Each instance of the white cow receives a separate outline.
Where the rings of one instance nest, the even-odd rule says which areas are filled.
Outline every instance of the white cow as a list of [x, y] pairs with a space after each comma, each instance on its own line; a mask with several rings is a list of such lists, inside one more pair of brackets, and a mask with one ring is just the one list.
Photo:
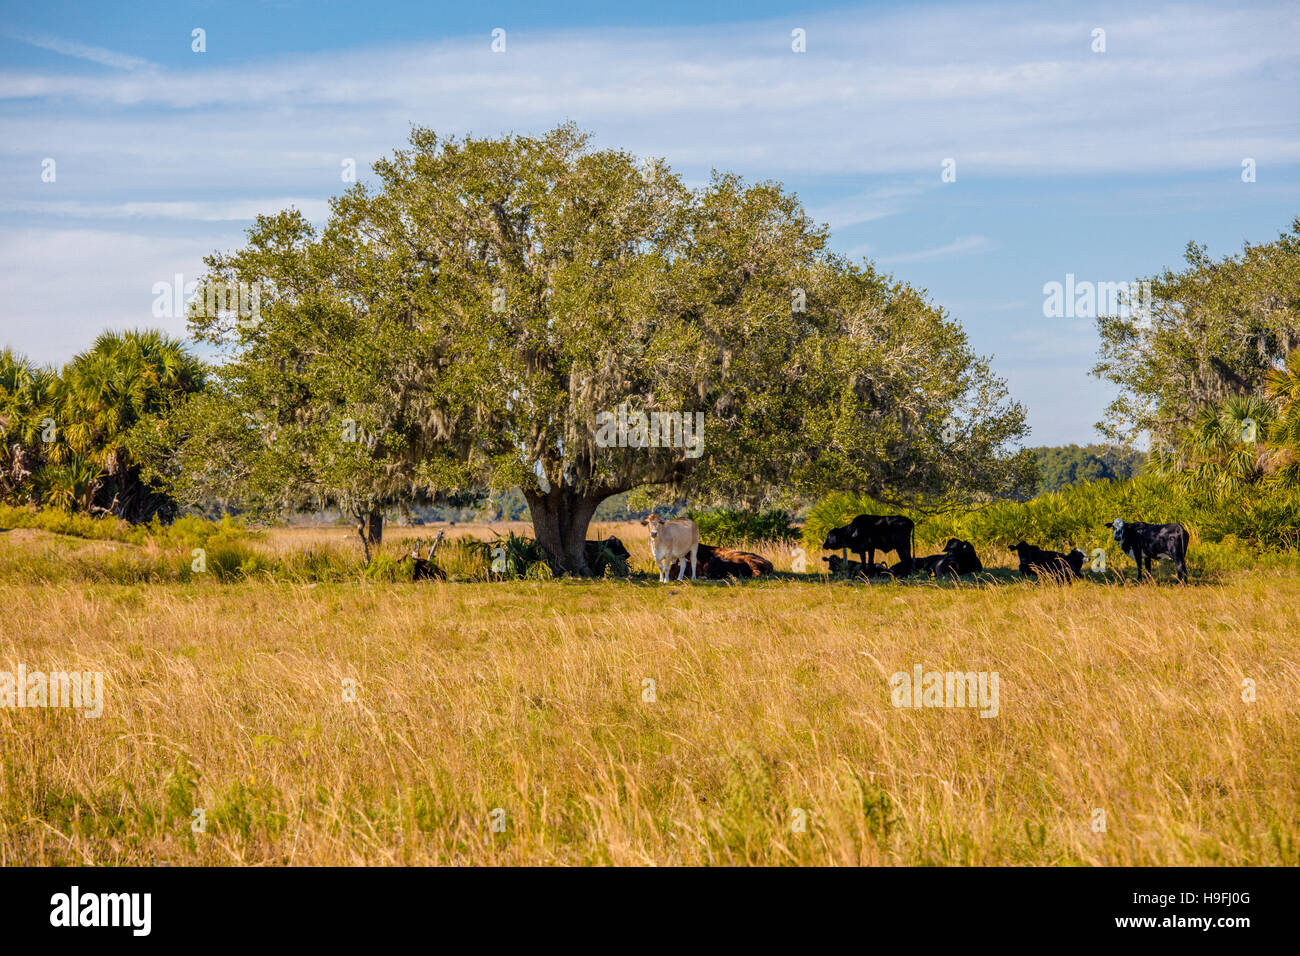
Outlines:
[[680, 577], [684, 578], [687, 555], [691, 560], [692, 580], [696, 579], [698, 566], [699, 530], [695, 522], [689, 519], [676, 519], [665, 521], [655, 513], [640, 522], [649, 528], [651, 551], [660, 573], [660, 583], [668, 583], [672, 562], [680, 560]]

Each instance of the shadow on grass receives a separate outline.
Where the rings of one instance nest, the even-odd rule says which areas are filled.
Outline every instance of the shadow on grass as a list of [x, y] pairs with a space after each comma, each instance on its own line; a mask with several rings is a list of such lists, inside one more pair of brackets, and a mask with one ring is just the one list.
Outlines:
[[947, 576], [941, 578], [920, 574], [904, 577], [885, 575], [869, 577], [775, 571], [758, 578], [694, 579], [681, 580], [674, 578], [663, 585], [653, 573], [634, 572], [624, 580], [641, 585], [715, 587], [761, 586], [768, 582], [795, 582], [840, 587], [874, 587], [943, 589], [948, 590], [976, 587], [999, 587], [1029, 584], [1052, 586], [1161, 587], [1183, 587], [1220, 586], [1224, 579], [1224, 571], [1189, 569], [1189, 581], [1185, 584], [1178, 583], [1171, 569], [1138, 577], [1136, 570], [1098, 572], [1084, 571], [1082, 578], [1068, 580], [1061, 576], [1043, 575], [1038, 578], [1024, 575], [1014, 568], [994, 568], [959, 577]]

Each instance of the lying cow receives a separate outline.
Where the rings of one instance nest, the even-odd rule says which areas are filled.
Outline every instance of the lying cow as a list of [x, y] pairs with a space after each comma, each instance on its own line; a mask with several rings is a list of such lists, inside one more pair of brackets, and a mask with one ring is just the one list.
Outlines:
[[624, 559], [630, 558], [630, 552], [617, 536], [611, 536], [601, 541], [586, 540], [585, 547], [589, 562], [594, 554], [599, 548], [603, 547], [609, 550], [611, 554]]
[[596, 574], [607, 574], [613, 572], [620, 574], [626, 574], [630, 554], [625, 545], [615, 535], [602, 540], [585, 540], [584, 554], [589, 569]]
[[1082, 576], [1082, 566], [1086, 556], [1081, 550], [1074, 548], [1069, 554], [1043, 549], [1027, 544], [1022, 540], [1010, 549], [1018, 554], [1020, 573], [1034, 577], [1042, 573], [1068, 581]]
[[641, 521], [649, 530], [652, 555], [659, 571], [661, 583], [668, 583], [670, 568], [673, 562], [680, 561], [680, 577], [684, 577], [687, 556], [691, 559], [692, 580], [698, 577], [700, 540], [698, 527], [692, 519], [675, 519], [666, 521], [653, 512], [648, 518]]
[[869, 567], [861, 562], [845, 559], [838, 555], [832, 555], [822, 559], [828, 566], [829, 574], [865, 578], [887, 576], [891, 573], [889, 567], [881, 562]]
[[914, 558], [909, 561], [901, 561], [890, 570], [893, 575], [902, 577], [915, 573], [923, 573], [937, 577], [946, 575], [957, 576], [983, 571], [983, 567], [971, 543], [950, 537], [941, 553], [927, 556]]
[[942, 554], [936, 554], [927, 556], [919, 556], [897, 563], [890, 569], [892, 574], [899, 577], [904, 577], [919, 573], [930, 575], [934, 574], [938, 564], [946, 555]]
[[885, 552], [896, 551], [903, 564], [910, 561], [914, 544], [914, 522], [906, 516], [884, 516], [858, 515], [849, 525], [829, 531], [821, 549], [828, 551], [847, 551], [856, 553], [865, 567], [875, 566], [874, 556], [876, 549]]
[[972, 544], [966, 541], [950, 538], [946, 544], [940, 561], [936, 565], [934, 570], [935, 576], [950, 575], [957, 576], [976, 573], [983, 571], [983, 566]]
[[[723, 547], [700, 544], [698, 548], [698, 556], [703, 565], [702, 573], [705, 578], [713, 580], [721, 580], [731, 577], [744, 578], [757, 577], [772, 573], [773, 567], [769, 560], [757, 554]], [[684, 575], [684, 568], [679, 571], [677, 580], [681, 580]]]
[[411, 551], [410, 555], [413, 560], [413, 580], [446, 580], [446, 573], [434, 563], [434, 555], [437, 548], [442, 542], [445, 536], [445, 530], [440, 530], [430, 546], [426, 558], [420, 558], [417, 547]]
[[1138, 522], [1127, 522], [1117, 518], [1111, 525], [1114, 538], [1124, 552], [1136, 561], [1139, 581], [1144, 573], [1151, 573], [1152, 559], [1161, 558], [1173, 561], [1175, 565], [1177, 580], [1186, 583], [1186, 555], [1189, 539], [1188, 531], [1179, 523], [1153, 524]]

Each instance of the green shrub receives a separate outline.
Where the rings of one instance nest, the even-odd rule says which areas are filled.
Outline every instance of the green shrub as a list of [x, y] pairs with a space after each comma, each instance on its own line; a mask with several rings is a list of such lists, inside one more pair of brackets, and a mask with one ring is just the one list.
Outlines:
[[586, 548], [586, 557], [588, 565], [593, 574], [599, 577], [627, 577], [629, 573], [628, 558], [615, 553], [603, 542], [588, 542]]
[[739, 547], [749, 542], [783, 540], [795, 540], [799, 532], [791, 526], [791, 516], [787, 511], [776, 509], [760, 512], [737, 510], [719, 509], [708, 511], [687, 511], [686, 516], [694, 520], [699, 528], [702, 541], [715, 546]]
[[201, 579], [207, 576], [224, 583], [240, 580], [258, 573], [274, 571], [274, 566], [269, 560], [238, 541], [213, 536], [202, 548], [181, 553], [179, 579], [186, 581]]
[[408, 555], [400, 558], [384, 553], [377, 553], [365, 568], [363, 574], [365, 580], [375, 582], [388, 582], [409, 581], [413, 580], [414, 560]]
[[223, 542], [231, 542], [260, 537], [261, 533], [248, 528], [242, 520], [226, 515], [216, 522], [197, 516], [182, 516], [169, 525], [162, 525], [156, 518], [147, 526], [151, 537], [162, 547], [190, 550], [197, 547], [204, 547], [218, 538]]
[[[528, 577], [530, 570], [539, 563], [547, 565], [547, 571], [551, 573], [549, 554], [536, 540], [510, 532], [497, 540], [487, 543], [493, 562], [499, 557], [503, 558], [504, 569], [493, 573], [509, 578], [523, 578]], [[541, 575], [539, 571], [534, 575]]]
[[132, 525], [113, 516], [93, 516], [54, 509], [37, 509], [29, 507], [0, 506], [0, 530], [9, 530], [15, 528], [26, 528], [49, 531], [53, 533], [97, 540], [114, 540], [137, 544], [143, 543], [149, 534], [146, 527]]

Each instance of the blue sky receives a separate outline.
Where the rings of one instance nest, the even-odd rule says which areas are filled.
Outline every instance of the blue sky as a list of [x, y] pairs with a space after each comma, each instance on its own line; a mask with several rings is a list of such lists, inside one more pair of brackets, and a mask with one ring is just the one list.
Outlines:
[[[1300, 4], [1058, 4], [580, 3], [510, 3], [176, 2], [19, 4], [3, 0], [0, 20], [0, 340], [41, 361], [63, 362], [105, 327], [158, 326], [183, 335], [183, 319], [152, 316], [155, 283], [199, 276], [204, 253], [237, 247], [252, 215], [293, 204], [319, 220], [329, 197], [342, 190], [341, 162], [355, 158], [359, 170], [403, 142], [412, 123], [450, 134], [538, 131], [570, 119], [594, 133], [596, 144], [664, 158], [696, 183], [714, 167], [785, 182], [832, 231], [837, 250], [871, 258], [948, 309], [1029, 411], [1032, 445], [1090, 441], [1111, 391], [1088, 375], [1098, 344], [1091, 320], [1044, 318], [1043, 284], [1066, 279], [1119, 283], [1179, 264], [1187, 241], [1205, 242], [1217, 256], [1278, 236], [1300, 212]], [[206, 30], [206, 53], [191, 51], [194, 28]], [[494, 28], [506, 30], [506, 52], [490, 50]], [[795, 28], [806, 31], [806, 53], [790, 50]], [[1241, 181], [1245, 158], [1255, 160], [1256, 182]], [[955, 160], [956, 181], [940, 181], [945, 159]], [[55, 182], [41, 181], [46, 158], [55, 159]], [[1093, 51], [1097, 28], [1105, 30], [1105, 52]]]

